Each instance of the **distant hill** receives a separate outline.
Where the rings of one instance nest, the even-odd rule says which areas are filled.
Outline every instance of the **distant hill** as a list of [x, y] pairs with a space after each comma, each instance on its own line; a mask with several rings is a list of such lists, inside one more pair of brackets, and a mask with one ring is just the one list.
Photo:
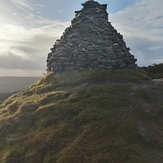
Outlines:
[[83, 72], [74, 71], [58, 74], [48, 73], [26, 90], [18, 93], [5, 100], [0, 106], [0, 162], [5, 163], [156, 163], [163, 163], [163, 132], [162, 128], [163, 124], [163, 83], [153, 83], [143, 72], [136, 70], [131, 70], [98, 70]]
[[159, 63], [161, 64], [154, 64], [147, 67], [142, 67], [142, 69], [146, 72], [148, 76], [154, 79], [156, 79], [163, 78], [163, 63]]
[[28, 88], [31, 84], [35, 83], [39, 78], [40, 77], [0, 77], [0, 93], [5, 93], [12, 92], [21, 91]]

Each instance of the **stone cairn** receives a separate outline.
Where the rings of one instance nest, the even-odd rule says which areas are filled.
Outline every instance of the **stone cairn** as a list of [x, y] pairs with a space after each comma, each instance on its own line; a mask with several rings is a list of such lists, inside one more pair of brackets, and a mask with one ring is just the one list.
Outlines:
[[71, 22], [71, 27], [66, 28], [61, 38], [57, 40], [51, 49], [51, 51], [48, 55], [47, 60], [47, 71], [52, 71], [59, 72], [77, 70], [89, 70], [95, 68], [103, 68], [107, 69], [116, 68], [133, 68], [138, 65], [135, 64], [136, 60], [133, 55], [129, 52], [130, 48], [126, 47], [126, 45], [121, 34], [117, 32], [108, 20], [107, 5], [105, 4], [100, 4], [92, 0], [90, 0], [81, 5], [84, 7], [79, 11], [75, 11], [75, 18]]

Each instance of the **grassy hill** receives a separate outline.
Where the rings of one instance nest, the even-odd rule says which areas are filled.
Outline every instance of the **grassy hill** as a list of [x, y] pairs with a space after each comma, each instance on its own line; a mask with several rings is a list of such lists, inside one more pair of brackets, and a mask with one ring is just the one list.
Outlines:
[[69, 72], [58, 74], [49, 73], [40, 79], [27, 90], [18, 93], [12, 96], [5, 101], [0, 106], [0, 162], [3, 163], [156, 163], [163, 163], [163, 132], [162, 128], [163, 124], [163, 83], [153, 83], [148, 76], [139, 70], [96, 70], [84, 72]]
[[147, 67], [142, 67], [142, 68], [147, 74], [149, 76], [154, 79], [161, 78], [163, 78], [163, 63], [159, 63], [161, 64], [154, 64]]

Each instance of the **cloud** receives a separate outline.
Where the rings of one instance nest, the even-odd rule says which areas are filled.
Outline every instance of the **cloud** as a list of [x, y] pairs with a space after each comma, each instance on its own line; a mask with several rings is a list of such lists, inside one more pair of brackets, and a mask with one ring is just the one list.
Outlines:
[[[125, 40], [132, 50], [131, 51], [136, 57], [138, 59], [138, 63], [140, 66], [144, 65], [148, 65], [154, 63], [160, 63], [163, 61], [163, 57], [162, 53], [163, 47], [162, 48], [163, 42], [163, 14], [162, 10], [163, 6], [163, 1], [161, 0], [137, 0], [137, 3], [127, 8], [114, 14], [110, 15], [110, 18], [114, 27], [124, 35]], [[144, 58], [143, 62], [142, 58]]]
[[43, 75], [43, 74], [47, 72], [44, 71], [44, 72], [41, 70], [26, 70], [22, 69], [24, 70], [17, 69], [11, 70], [13, 69], [1, 69], [0, 67], [0, 72], [1, 76], [17, 76], [15, 77], [22, 76], [35, 76], [33, 77], [38, 76], [39, 76], [39, 77]]
[[[40, 74], [40, 71], [44, 71], [46, 68], [46, 61], [47, 55], [50, 51], [50, 49], [55, 42], [55, 40], [59, 38], [63, 32], [66, 27], [69, 26], [69, 22], [61, 22], [38, 17], [31, 16], [33, 11], [34, 6], [28, 2], [23, 0], [11, 0], [7, 2], [3, 0], [0, 9], [5, 8], [5, 12], [0, 16], [1, 23], [0, 30], [0, 71], [4, 70], [4, 72], [0, 74], [2, 76], [5, 72], [7, 76], [9, 72], [10, 74], [14, 70], [23, 74], [22, 70], [31, 72], [31, 75], [37, 72]], [[28, 17], [25, 13], [29, 12]], [[25, 16], [20, 14], [24, 12]], [[17, 13], [14, 17], [14, 13], [17, 12]], [[5, 16], [8, 19], [4, 19]]]
[[129, 47], [132, 47], [132, 54], [134, 54], [138, 60], [137, 62], [139, 66], [146, 66], [150, 65], [154, 63], [162, 63], [163, 61], [163, 56], [162, 54], [163, 48], [162, 44], [163, 42], [158, 41], [154, 41], [147, 38], [135, 37], [128, 37], [130, 38], [126, 38], [126, 42], [127, 42]]
[[[71, 20], [75, 10], [81, 9], [80, 2], [74, 1], [71, 5], [70, 1], [55, 1], [47, 0], [46, 2], [43, 0], [1, 0], [0, 10], [1, 12], [0, 19], [1, 23], [0, 30], [0, 75], [7, 75], [12, 74], [13, 76], [14, 71], [22, 75], [31, 73], [31, 75], [40, 74], [46, 69], [46, 58], [50, 48], [54, 44], [56, 39], [60, 38], [65, 28], [70, 25], [70, 22], [65, 22], [65, 20]], [[163, 5], [163, 0], [134, 0], [137, 2], [120, 11], [110, 15], [110, 19], [114, 27], [123, 34], [128, 46], [132, 49], [131, 52], [138, 60], [138, 65], [150, 65], [148, 64], [163, 62], [162, 50], [163, 51], [162, 45], [163, 43], [163, 15], [162, 11]], [[109, 2], [109, 0], [99, 0], [103, 3], [104, 1]], [[63, 21], [56, 21], [57, 18]], [[80, 1], [84, 3], [84, 0]], [[59, 9], [62, 12], [58, 12]], [[5, 63], [9, 63], [6, 66]]]
[[21, 70], [26, 69], [30, 69], [28, 70], [34, 69], [38, 69], [36, 70], [40, 69], [39, 65], [35, 63], [37, 62], [31, 59], [30, 60], [24, 59], [19, 56], [14, 55], [14, 54], [11, 53], [7, 56], [0, 56], [0, 63], [1, 69], [23, 69]]
[[[46, 61], [47, 55], [50, 51], [50, 49], [55, 42], [55, 40], [59, 38], [61, 34], [67, 25], [67, 23], [55, 23], [57, 24], [43, 26], [39, 28], [36, 29], [34, 28], [19, 30], [20, 31], [16, 34], [9, 33], [13, 30], [8, 30], [4, 31], [4, 37], [1, 37], [0, 40], [3, 44], [0, 44], [0, 68], [7, 69], [25, 69], [42, 70], [42, 71], [46, 69]], [[14, 26], [15, 29], [18, 26]], [[9, 64], [4, 64], [7, 62]]]

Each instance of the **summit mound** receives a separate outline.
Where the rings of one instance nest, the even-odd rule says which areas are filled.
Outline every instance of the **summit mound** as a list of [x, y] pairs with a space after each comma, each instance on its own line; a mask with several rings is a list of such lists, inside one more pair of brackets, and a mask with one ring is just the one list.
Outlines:
[[78, 71], [60, 73], [58, 74], [49, 73], [41, 78], [38, 82], [34, 84], [27, 90], [14, 95], [5, 101], [0, 106], [0, 162], [3, 163], [79, 163], [131, 163], [144, 163], [163, 163], [163, 141], [162, 137], [163, 111], [163, 85], [153, 83], [142, 71], [128, 69], [120, 70], [106, 70], [98, 69], [96, 70], [78, 72]]

